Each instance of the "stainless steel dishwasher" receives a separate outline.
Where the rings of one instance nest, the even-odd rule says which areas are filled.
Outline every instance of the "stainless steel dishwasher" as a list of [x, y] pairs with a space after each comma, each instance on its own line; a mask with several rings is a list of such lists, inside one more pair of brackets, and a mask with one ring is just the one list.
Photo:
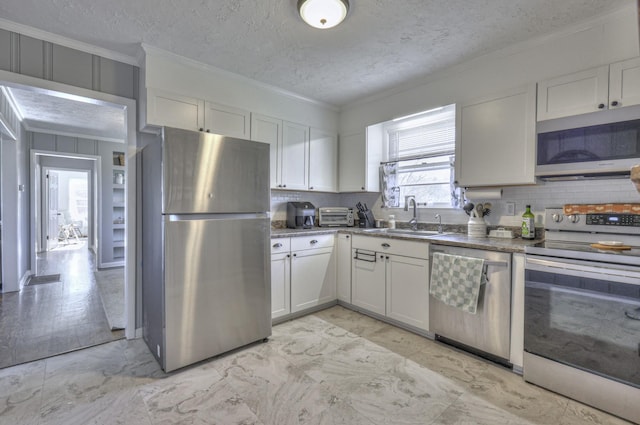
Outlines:
[[437, 340], [450, 344], [500, 363], [510, 366], [509, 358], [510, 354], [511, 283], [511, 253], [437, 245], [431, 245], [431, 254], [438, 252], [445, 254], [483, 259], [487, 279], [486, 284], [482, 285], [480, 289], [476, 314], [467, 313], [458, 308], [449, 306], [430, 295], [430, 331], [435, 334]]

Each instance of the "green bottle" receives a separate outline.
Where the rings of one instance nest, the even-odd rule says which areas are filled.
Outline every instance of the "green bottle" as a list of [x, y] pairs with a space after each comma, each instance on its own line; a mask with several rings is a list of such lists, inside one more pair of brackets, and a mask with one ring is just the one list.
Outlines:
[[526, 210], [522, 217], [522, 231], [521, 231], [523, 239], [535, 239], [535, 223], [534, 225], [535, 218], [534, 214], [530, 210], [531, 206], [526, 204]]

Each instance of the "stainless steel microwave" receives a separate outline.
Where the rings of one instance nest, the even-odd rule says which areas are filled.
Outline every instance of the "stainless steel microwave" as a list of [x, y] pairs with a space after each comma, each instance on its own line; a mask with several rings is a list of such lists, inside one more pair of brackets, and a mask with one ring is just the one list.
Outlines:
[[[538, 123], [536, 158], [535, 176], [548, 179], [613, 177], [629, 175], [631, 167], [640, 163], [640, 115], [637, 110], [630, 107], [623, 115], [619, 114], [615, 115], [600, 113], [589, 114], [575, 118]], [[606, 118], [611, 119], [607, 123]]]

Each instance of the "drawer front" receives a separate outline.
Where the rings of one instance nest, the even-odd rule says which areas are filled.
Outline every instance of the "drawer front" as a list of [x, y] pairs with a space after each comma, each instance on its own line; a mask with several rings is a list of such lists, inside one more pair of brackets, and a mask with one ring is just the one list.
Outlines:
[[271, 241], [271, 254], [274, 254], [288, 252], [290, 251], [290, 238], [272, 238]]
[[426, 241], [422, 242], [401, 240], [393, 238], [373, 237], [354, 235], [352, 242], [352, 248], [361, 249], [398, 255], [416, 258], [428, 259], [429, 253], [429, 243]]
[[291, 238], [291, 251], [297, 251], [310, 249], [323, 248], [333, 248], [335, 235], [333, 234], [326, 235], [302, 236]]

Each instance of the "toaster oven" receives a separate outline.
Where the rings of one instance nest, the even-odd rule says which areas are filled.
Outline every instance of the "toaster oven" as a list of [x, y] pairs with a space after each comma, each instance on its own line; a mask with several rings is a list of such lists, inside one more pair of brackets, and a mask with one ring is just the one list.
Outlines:
[[345, 207], [319, 207], [319, 226], [324, 227], [332, 227], [345, 226], [350, 227], [354, 226], [354, 222], [353, 209]]

